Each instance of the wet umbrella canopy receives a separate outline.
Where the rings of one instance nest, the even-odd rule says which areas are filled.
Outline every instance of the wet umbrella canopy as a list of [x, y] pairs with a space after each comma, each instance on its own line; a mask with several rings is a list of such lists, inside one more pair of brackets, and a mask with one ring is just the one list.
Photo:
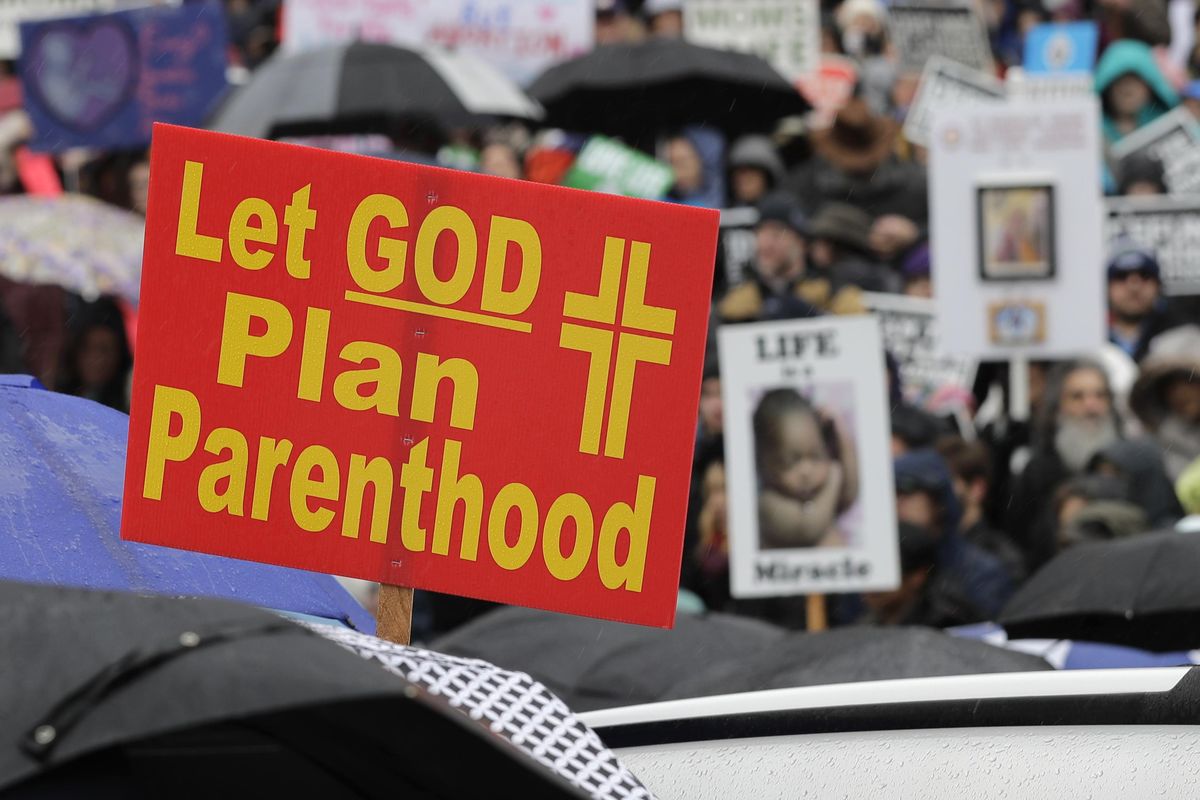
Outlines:
[[1012, 638], [1060, 638], [1113, 643], [1153, 650], [1176, 650], [1200, 648], [1200, 536], [1167, 531], [1108, 542], [1077, 545], [1054, 558], [1030, 578], [1002, 610], [999, 620]]
[[263, 138], [344, 133], [434, 133], [489, 117], [538, 119], [542, 110], [513, 83], [490, 66], [470, 56], [431, 48], [418, 50], [373, 43], [355, 42], [289, 55], [276, 55], [260, 68], [249, 83], [235, 92], [210, 120], [209, 129]]
[[810, 106], [792, 85], [762, 58], [747, 54], [704, 47], [672, 39], [652, 39], [642, 43], [609, 45], [545, 71], [530, 87], [530, 94], [546, 107], [547, 123], [563, 128], [625, 136], [631, 139], [692, 123], [712, 125], [729, 133], [769, 130], [782, 117], [804, 113]]
[[782, 688], [880, 680], [1004, 672], [1047, 670], [1053, 668], [1041, 658], [999, 648], [988, 644], [957, 638], [932, 629], [911, 627], [884, 628], [856, 627], [820, 633], [793, 633], [771, 647], [747, 658], [707, 668], [697, 666], [662, 699], [672, 699]]
[[0, 579], [163, 594], [229, 597], [260, 606], [343, 621], [361, 630], [374, 630], [373, 620], [331, 576], [122, 541], [118, 536], [129, 417], [95, 402], [42, 390], [26, 376], [0, 376], [0, 543]]
[[505, 668], [524, 671], [543, 682], [578, 712], [655, 701], [686, 675], [714, 663], [738, 664], [772, 647], [785, 635], [783, 630], [755, 620], [719, 614], [703, 616], [678, 615], [674, 629], [665, 630], [509, 607], [485, 615], [433, 643], [434, 650], [491, 661]]
[[405, 681], [276, 615], [224, 601], [143, 598], [128, 594], [0, 583], [0, 716], [7, 739], [0, 749], [0, 788], [7, 797], [197, 797], [234, 796], [478, 798], [503, 785], [512, 796], [548, 798], [580, 797], [564, 782], [482, 726]]

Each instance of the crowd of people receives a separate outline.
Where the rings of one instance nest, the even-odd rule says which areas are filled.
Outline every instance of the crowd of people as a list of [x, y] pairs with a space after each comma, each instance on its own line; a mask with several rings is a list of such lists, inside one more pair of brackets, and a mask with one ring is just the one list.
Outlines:
[[[992, 619], [1020, 584], [1063, 549], [1169, 528], [1195, 526], [1200, 510], [1200, 317], [1192, 298], [1166, 296], [1157, 252], [1124, 237], [1109, 243], [1107, 262], [1094, 265], [1107, 279], [1109, 346], [1068, 361], [1028, 363], [1029, 418], [1011, 414], [1009, 363], [983, 363], [958, 409], [916, 407], [902, 399], [899, 374], [890, 360], [892, 451], [902, 579], [894, 591], [832, 598], [832, 624], [926, 624], [940, 627]], [[920, 76], [903, 71], [887, 35], [888, 4], [882, 0], [821, 0], [822, 49], [855, 60], [860, 80], [853, 97], [821, 128], [784, 121], [772, 132], [728, 138], [703, 125], [660, 133], [654, 155], [671, 169], [674, 183], [664, 200], [717, 209], [754, 208], [753, 250], [739, 272], [727, 268], [731, 253], [721, 252], [714, 271], [712, 325], [867, 313], [864, 291], [933, 297], [925, 149], [906, 141], [900, 129]], [[1036, 23], [1090, 19], [1099, 25], [1101, 50], [1094, 75], [1105, 143], [1111, 145], [1180, 104], [1200, 114], [1200, 11], [1192, 27], [1172, 24], [1166, 0], [980, 0], [998, 74], [1021, 63], [1023, 38]], [[129, 311], [110, 299], [86, 302], [56, 287], [20, 285], [0, 277], [0, 372], [32, 372], [48, 386], [126, 410], [133, 349], [126, 324]], [[795, 628], [807, 625], [803, 597], [743, 601], [730, 597], [720, 367], [711, 344], [702, 385], [681, 588], [693, 606], [763, 617]], [[427, 160], [504, 177], [558, 183], [590, 132], [542, 130], [510, 124], [454, 133]], [[683, 35], [681, 0], [595, 0], [595, 45]], [[145, 211], [146, 153], [94, 153], [72, 165], [81, 190], [135, 211]], [[252, 71], [276, 47], [278, 2], [227, 1], [234, 67]], [[1105, 166], [1104, 194], [1166, 194], [1163, 164], [1138, 156]], [[417, 626], [444, 630], [479, 610], [473, 603], [446, 600], [418, 610]], [[13, 169], [0, 168], [0, 192], [23, 191]], [[20, 135], [7, 140], [1, 167], [10, 167]]]

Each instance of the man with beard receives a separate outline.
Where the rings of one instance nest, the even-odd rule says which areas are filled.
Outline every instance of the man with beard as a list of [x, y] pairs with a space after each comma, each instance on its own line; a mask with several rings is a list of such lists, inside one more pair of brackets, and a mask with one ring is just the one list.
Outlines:
[[1099, 364], [1085, 359], [1058, 364], [1048, 376], [1044, 401], [1034, 425], [1032, 455], [1014, 486], [1007, 521], [1009, 535], [1023, 550], [1030, 573], [1051, 557], [1055, 551], [1055, 523], [1053, 511], [1053, 499], [1060, 486], [1073, 477], [1084, 473], [1092, 457], [1121, 437], [1121, 425], [1114, 406], [1112, 392], [1107, 375]]

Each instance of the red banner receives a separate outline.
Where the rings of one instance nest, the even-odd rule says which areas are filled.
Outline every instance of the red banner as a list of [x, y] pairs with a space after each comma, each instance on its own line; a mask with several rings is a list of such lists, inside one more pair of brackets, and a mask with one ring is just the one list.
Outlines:
[[160, 125], [155, 128], [122, 529], [123, 538], [510, 603], [660, 626], [673, 624], [717, 229], [717, 212], [590, 193]]

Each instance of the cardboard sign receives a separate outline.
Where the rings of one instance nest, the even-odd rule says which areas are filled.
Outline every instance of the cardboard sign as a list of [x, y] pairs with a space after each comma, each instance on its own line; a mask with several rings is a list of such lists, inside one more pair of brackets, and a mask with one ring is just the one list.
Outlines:
[[817, 0], [686, 0], [683, 5], [685, 39], [700, 45], [754, 53], [772, 64], [783, 75], [792, 81], [817, 71], [820, 55], [820, 12]]
[[709, 302], [709, 283], [693, 266], [713, 259], [718, 219], [714, 211], [640, 201], [167, 126], [156, 125], [122, 526], [123, 538], [521, 605], [662, 626], [673, 623]]
[[720, 266], [723, 271], [720, 277], [726, 287], [734, 286], [742, 282], [753, 268], [757, 253], [757, 242], [755, 230], [760, 216], [758, 210], [753, 207], [738, 207], [722, 210], [720, 217]]
[[1098, 25], [1093, 22], [1073, 22], [1069, 23], [1050, 23], [1034, 26], [1026, 36], [1023, 67], [1028, 74], [1059, 73], [1090, 73], [1095, 66], [1099, 33]]
[[1091, 74], [1086, 72], [1038, 73], [1031, 74], [1018, 67], [1010, 67], [1005, 74], [1005, 87], [1008, 97], [1020, 101], [1030, 101], [1052, 103], [1064, 100], [1090, 98], [1094, 96], [1094, 80]]
[[591, 0], [455, 0], [283, 0], [283, 49], [294, 51], [353, 41], [379, 42], [412, 47], [435, 45], [476, 55], [524, 85], [549, 66], [591, 50], [594, 38], [594, 8]]
[[929, 59], [936, 54], [983, 72], [994, 73], [994, 64], [986, 28], [973, 5], [934, 2], [903, 2], [889, 5], [887, 18], [889, 38], [899, 54], [901, 71], [920, 73]]
[[674, 175], [670, 167], [639, 151], [626, 146], [615, 139], [597, 135], [590, 138], [580, 152], [563, 181], [564, 186], [648, 199], [659, 199], [665, 195], [674, 182]]
[[840, 55], [822, 54], [816, 72], [797, 79], [796, 85], [803, 96], [810, 102], [812, 109], [808, 114], [806, 120], [809, 126], [815, 129], [822, 129], [831, 126], [837, 113], [852, 97], [858, 82], [858, 65], [851, 59]]
[[939, 333], [934, 301], [925, 298], [879, 293], [864, 293], [863, 298], [867, 307], [880, 322], [884, 346], [898, 363], [903, 395], [908, 402], [921, 406], [937, 405], [940, 394], [948, 391], [971, 391], [978, 365], [974, 360], [945, 354]]
[[1200, 294], [1200, 261], [1196, 258], [1200, 250], [1200, 198], [1153, 196], [1129, 196], [1106, 198], [1108, 218], [1106, 241], [1110, 242], [1120, 234], [1125, 234], [1139, 244], [1154, 251], [1160, 264], [1163, 292], [1169, 295], [1185, 295]]
[[28, 21], [110, 12], [157, 5], [180, 5], [178, 0], [95, 0], [0, 0], [0, 59], [16, 59], [21, 53], [19, 24]]
[[1005, 98], [1004, 84], [991, 75], [966, 67], [959, 63], [935, 54], [927, 62], [911, 107], [906, 117], [903, 132], [911, 142], [928, 147], [933, 115], [936, 109], [954, 107], [976, 102], [1002, 102]]
[[36, 132], [32, 145], [35, 150], [57, 152], [73, 147], [129, 149], [143, 147], [150, 142], [152, 124], [158, 120], [187, 125], [201, 124], [226, 88], [226, 35], [223, 9], [215, 2], [178, 8], [158, 7], [98, 16], [67, 18], [21, 24], [22, 53], [20, 68], [25, 106]]
[[977, 105], [941, 111], [935, 116], [930, 153], [930, 185], [933, 281], [941, 334], [947, 353], [983, 359], [1002, 359], [1021, 354], [1036, 358], [1067, 356], [1097, 349], [1105, 339], [1102, 222], [1099, 175], [1098, 111], [1095, 99], [1060, 102], [1051, 107], [1038, 103], [1010, 101], [1003, 105]]
[[890, 449], [890, 431], [880, 325], [874, 317], [861, 316], [724, 326], [718, 330], [722, 383], [729, 510], [731, 592], [738, 597], [892, 589], [900, 581]]
[[1123, 138], [1111, 147], [1111, 155], [1119, 162], [1135, 152], [1147, 153], [1162, 163], [1165, 172], [1164, 179], [1171, 195], [1200, 194], [1200, 125], [1186, 108], [1179, 107]]

